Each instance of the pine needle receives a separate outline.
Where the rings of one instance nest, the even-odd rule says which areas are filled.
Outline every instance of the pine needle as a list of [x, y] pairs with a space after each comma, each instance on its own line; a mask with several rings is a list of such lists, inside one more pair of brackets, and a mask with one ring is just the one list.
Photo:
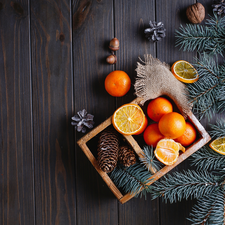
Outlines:
[[150, 172], [153, 174], [160, 170], [161, 169], [163, 165], [157, 160], [155, 158], [153, 146], [144, 146], [143, 148], [143, 152], [142, 157], [139, 158], [141, 162], [148, 170]]
[[225, 222], [224, 217], [225, 197], [224, 193], [221, 189], [217, 189], [216, 191], [209, 196], [204, 196], [203, 198], [199, 199], [196, 205], [192, 208], [192, 212], [190, 214], [190, 218], [187, 219], [192, 222], [192, 225], [196, 225], [203, 224], [201, 225], [208, 224], [219, 224], [223, 225]]
[[146, 198], [146, 193], [151, 191], [150, 190], [150, 186], [148, 186], [149, 181], [152, 174], [147, 171], [140, 163], [137, 163], [129, 167], [124, 167], [120, 165], [115, 168], [109, 175], [110, 177], [117, 187], [122, 189], [125, 193], [129, 193], [133, 194], [137, 197], [140, 193], [141, 195], [143, 194]]
[[197, 71], [199, 75], [199, 80], [192, 84], [188, 84], [187, 86], [189, 93], [189, 97], [190, 101], [193, 105], [193, 112], [197, 115], [200, 120], [205, 116], [210, 120], [215, 113], [219, 113], [224, 111], [225, 109], [225, 69], [224, 65], [220, 66], [218, 65], [218, 61], [204, 53], [204, 54], [200, 55], [200, 59], [197, 59], [197, 63], [195, 65]]
[[217, 138], [225, 136], [225, 120], [222, 118], [217, 120], [215, 125], [211, 124], [210, 126], [212, 130], [209, 131], [210, 136], [213, 138]]
[[225, 168], [225, 155], [222, 155], [214, 151], [214, 150], [207, 146], [205, 146], [203, 147], [192, 155], [191, 157], [192, 165], [196, 165], [199, 170], [210, 170], [221, 169]]
[[187, 171], [182, 172], [184, 173], [179, 172], [175, 172], [171, 175], [169, 174], [159, 181], [157, 181], [151, 185], [151, 191], [153, 200], [154, 199], [158, 197], [162, 197], [165, 201], [165, 202], [169, 201], [171, 203], [178, 201], [180, 201], [183, 199], [188, 199], [189, 197], [194, 198], [199, 198], [203, 196], [211, 194], [218, 187], [218, 183], [215, 181], [217, 177], [207, 172], [198, 172], [189, 170]]
[[181, 25], [179, 29], [177, 30], [176, 31], [176, 46], [180, 46], [185, 51], [196, 51], [194, 50], [207, 52], [207, 53], [212, 55], [217, 54], [223, 55], [223, 52], [225, 48], [225, 35], [224, 37], [225, 29], [225, 18], [223, 17], [218, 17], [215, 13], [213, 17], [210, 16], [210, 19], [206, 20], [206, 25], [195, 25], [189, 24], [185, 27]]

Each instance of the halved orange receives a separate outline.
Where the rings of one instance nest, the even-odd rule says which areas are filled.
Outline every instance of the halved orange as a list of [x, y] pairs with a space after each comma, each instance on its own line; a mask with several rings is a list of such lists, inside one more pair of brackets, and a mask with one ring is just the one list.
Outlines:
[[174, 63], [171, 68], [171, 71], [176, 78], [181, 81], [185, 83], [192, 83], [196, 82], [199, 78], [199, 76], [197, 70], [188, 62], [183, 60], [179, 60]]
[[220, 137], [211, 142], [209, 146], [215, 151], [223, 155], [225, 155], [225, 135], [224, 137]]
[[140, 130], [136, 133], [133, 135], [138, 135], [143, 133], [146, 128], [148, 124], [148, 120], [146, 116], [145, 117], [144, 125], [143, 125], [141, 130]]
[[145, 124], [145, 114], [144, 114], [142, 109], [136, 104], [125, 104], [117, 109], [114, 113], [112, 117], [112, 123], [115, 129], [120, 133], [126, 135], [133, 135], [139, 132]]
[[155, 150], [154, 153], [157, 159], [161, 162], [166, 165], [173, 165], [177, 160], [179, 155], [179, 151], [185, 152], [185, 148], [179, 143], [178, 143], [171, 139], [163, 139], [158, 142]]

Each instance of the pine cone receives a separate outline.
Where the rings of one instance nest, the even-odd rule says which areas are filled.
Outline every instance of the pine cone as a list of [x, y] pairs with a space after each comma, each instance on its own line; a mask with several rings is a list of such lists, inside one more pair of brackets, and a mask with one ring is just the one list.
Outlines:
[[151, 41], [155, 42], [160, 40], [166, 36], [165, 33], [166, 29], [164, 28], [164, 24], [162, 22], [158, 22], [158, 23], [150, 21], [149, 23], [150, 27], [150, 28], [145, 29], [144, 31], [146, 38], [148, 38], [149, 41]]
[[94, 121], [93, 120], [94, 116], [90, 114], [87, 114], [87, 112], [84, 108], [83, 110], [77, 112], [77, 115], [73, 116], [72, 119], [71, 125], [74, 125], [76, 130], [79, 132], [85, 133], [86, 131], [86, 127], [91, 128], [89, 129], [93, 128]]
[[98, 146], [98, 157], [97, 157], [99, 165], [102, 170], [107, 173], [111, 172], [116, 166], [117, 165], [119, 148], [119, 142], [118, 135], [114, 129], [106, 129], [100, 134]]
[[213, 12], [217, 13], [219, 15], [225, 14], [225, 4], [224, 0], [214, 0], [213, 3], [215, 4], [212, 5], [213, 9]]
[[125, 166], [128, 167], [136, 163], [136, 159], [134, 151], [130, 147], [126, 146], [121, 146], [119, 150], [119, 162]]

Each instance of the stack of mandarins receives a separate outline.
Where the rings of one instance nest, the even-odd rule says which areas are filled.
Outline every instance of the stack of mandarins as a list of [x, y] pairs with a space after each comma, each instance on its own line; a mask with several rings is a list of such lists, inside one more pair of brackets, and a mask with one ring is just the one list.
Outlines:
[[186, 122], [183, 116], [178, 113], [173, 111], [173, 107], [171, 102], [167, 99], [162, 97], [158, 97], [149, 103], [147, 109], [147, 113], [150, 119], [156, 122], [148, 126], [145, 130], [143, 136], [146, 144], [151, 145], [156, 148], [155, 151], [155, 155], [157, 159], [166, 165], [171, 165], [175, 163], [179, 155], [180, 150], [184, 152], [185, 150], [184, 146], [188, 146], [194, 142], [196, 138], [196, 131], [194, 127], [190, 122]]
[[[154, 123], [149, 125], [147, 116], [144, 113], [141, 107], [135, 104], [126, 104], [117, 109], [114, 113], [112, 119], [112, 123], [115, 129], [120, 133], [124, 135], [139, 135], [143, 133], [143, 138], [147, 145], [151, 145], [155, 148], [155, 155], [157, 159], [166, 165], [171, 165], [176, 162], [180, 150], [184, 152], [185, 150], [184, 146], [188, 146], [194, 142], [196, 138], [196, 131], [194, 127], [191, 123], [185, 121], [184, 117], [180, 114], [173, 111], [172, 103], [167, 99], [163, 97], [158, 97], [150, 102], [147, 107], [147, 115]], [[113, 96], [118, 97], [124, 96], [129, 91], [131, 84], [129, 76], [123, 71], [116, 70], [110, 73], [105, 80], [105, 88], [108, 93]], [[175, 76], [184, 82], [195, 82], [198, 78], [192, 66], [183, 61], [179, 61], [173, 65], [173, 73], [177, 72]]]
[[148, 124], [148, 120], [141, 107], [135, 104], [126, 104], [117, 109], [114, 113], [112, 119], [112, 123], [115, 129], [119, 132], [124, 135], [138, 135], [143, 133], [143, 138], [147, 145], [151, 145], [155, 148], [155, 155], [157, 159], [166, 165], [171, 165], [176, 162], [179, 155], [180, 150], [184, 152], [185, 150], [184, 146], [188, 146], [194, 142], [196, 138], [196, 131], [194, 127], [190, 122], [186, 122], [183, 116], [179, 113], [173, 111], [173, 107], [171, 102], [167, 99], [163, 97], [158, 97], [150, 102], [147, 107], [147, 114], [150, 119], [155, 122], [149, 125]]

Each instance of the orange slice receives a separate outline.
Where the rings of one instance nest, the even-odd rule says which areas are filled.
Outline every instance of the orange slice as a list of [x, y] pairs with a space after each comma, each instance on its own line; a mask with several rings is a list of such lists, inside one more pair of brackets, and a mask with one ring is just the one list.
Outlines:
[[181, 81], [185, 83], [192, 83], [196, 82], [199, 78], [199, 76], [196, 69], [188, 62], [183, 60], [179, 60], [174, 63], [171, 68], [171, 71], [176, 78]]
[[179, 151], [185, 152], [185, 148], [179, 143], [178, 143], [171, 139], [163, 139], [158, 142], [155, 150], [154, 153], [157, 159], [161, 162], [166, 165], [173, 165], [177, 160], [179, 155]]
[[115, 111], [112, 117], [112, 123], [115, 129], [120, 133], [126, 135], [133, 135], [139, 132], [145, 124], [145, 115], [142, 110], [138, 105], [134, 104], [126, 104], [122, 106]]
[[220, 137], [211, 142], [209, 146], [215, 151], [223, 155], [225, 155], [225, 137]]
[[146, 128], [148, 124], [148, 120], [146, 116], [145, 117], [144, 125], [143, 125], [141, 130], [140, 130], [136, 133], [134, 134], [137, 135], [142, 134]]

